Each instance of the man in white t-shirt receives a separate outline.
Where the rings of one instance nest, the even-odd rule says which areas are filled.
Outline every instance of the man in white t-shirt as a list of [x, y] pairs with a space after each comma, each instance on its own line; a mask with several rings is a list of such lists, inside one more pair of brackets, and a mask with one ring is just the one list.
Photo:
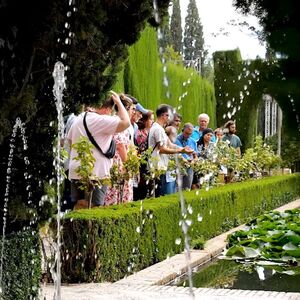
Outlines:
[[156, 111], [157, 120], [153, 124], [150, 129], [149, 136], [149, 147], [152, 147], [153, 151], [152, 153], [152, 157], [155, 157], [157, 161], [156, 167], [160, 169], [165, 171], [165, 174], [161, 175], [159, 180], [157, 182], [157, 188], [155, 192], [155, 197], [161, 196], [166, 194], [166, 173], [168, 166], [169, 154], [184, 153], [193, 153], [194, 150], [188, 147], [180, 147], [171, 142], [165, 132], [164, 128], [168, 123], [172, 114], [172, 106], [165, 104], [161, 104]]
[[[112, 96], [99, 107], [95, 107], [93, 112], [87, 113], [86, 119], [87, 127], [104, 154], [108, 150], [114, 134], [125, 130], [130, 126], [130, 122], [128, 114], [121, 101], [117, 93], [112, 92]], [[84, 198], [84, 192], [79, 189], [80, 182], [79, 181], [80, 178], [75, 170], [80, 164], [80, 162], [74, 159], [78, 155], [75, 149], [71, 148], [69, 168], [69, 178], [71, 181], [71, 194], [72, 202], [76, 205], [75, 208], [80, 208], [87, 207], [88, 203]], [[98, 149], [93, 149], [93, 154], [96, 160], [94, 166], [94, 175], [98, 176], [101, 179], [105, 179], [110, 177], [110, 169], [112, 165], [112, 159], [106, 158]], [[68, 133], [67, 139], [70, 145], [76, 143], [81, 136], [87, 137], [87, 134], [83, 124], [84, 113], [81, 113], [74, 121]], [[92, 200], [92, 206], [99, 206], [104, 204], [104, 197], [108, 186], [102, 185], [102, 187], [94, 189]], [[118, 116], [111, 116], [113, 105], [117, 105], [119, 113]]]

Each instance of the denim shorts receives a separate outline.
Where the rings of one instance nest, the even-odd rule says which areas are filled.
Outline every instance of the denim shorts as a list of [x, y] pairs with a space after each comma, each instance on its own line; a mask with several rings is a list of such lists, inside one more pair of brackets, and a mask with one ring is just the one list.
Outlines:
[[[86, 199], [85, 191], [84, 191], [79, 188], [80, 184], [80, 181], [78, 180], [72, 179], [71, 182], [71, 200], [74, 204], [79, 200]], [[104, 204], [105, 197], [107, 190], [107, 186], [105, 185], [100, 186], [102, 187], [95, 187], [94, 191], [93, 189], [92, 200], [92, 204], [96, 205], [97, 206], [103, 206]]]

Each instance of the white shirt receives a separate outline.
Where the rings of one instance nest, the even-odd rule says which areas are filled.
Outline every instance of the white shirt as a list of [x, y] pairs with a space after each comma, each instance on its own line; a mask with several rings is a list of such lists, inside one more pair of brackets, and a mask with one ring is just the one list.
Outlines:
[[154, 150], [152, 154], [152, 157], [156, 157], [158, 161], [157, 162], [153, 161], [155, 162], [158, 169], [160, 169], [167, 170], [169, 158], [168, 154], [161, 154], [159, 151], [159, 147], [157, 146], [167, 146], [168, 142], [168, 137], [165, 132], [164, 128], [156, 122], [154, 122], [150, 129], [149, 134], [149, 147], [152, 147]]
[[[104, 115], [100, 115], [96, 113], [88, 113], [86, 119], [87, 126], [90, 132], [97, 143], [100, 147], [103, 153], [107, 152], [114, 134], [120, 121], [119, 117], [115, 116]], [[96, 149], [92, 149], [93, 154], [96, 160], [94, 167], [94, 175], [98, 176], [101, 179], [105, 178], [109, 178], [110, 174], [110, 169], [112, 165], [112, 159], [108, 159], [103, 155]], [[76, 143], [80, 137], [84, 136], [87, 137], [87, 135], [83, 123], [84, 112], [75, 119], [68, 133], [67, 138], [68, 142], [72, 144]], [[75, 170], [80, 164], [80, 162], [74, 159], [77, 155], [77, 151], [71, 148], [70, 160], [69, 169], [69, 179], [80, 179]]]

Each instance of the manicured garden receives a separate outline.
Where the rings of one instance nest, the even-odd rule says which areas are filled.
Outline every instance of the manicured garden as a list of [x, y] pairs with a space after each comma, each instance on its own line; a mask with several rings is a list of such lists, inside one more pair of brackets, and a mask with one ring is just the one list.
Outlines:
[[163, 260], [167, 257], [181, 252], [184, 248], [180, 222], [185, 222], [189, 227], [189, 235], [192, 240], [201, 238], [208, 239], [231, 228], [248, 221], [261, 214], [291, 201], [300, 195], [300, 174], [268, 177], [260, 180], [253, 180], [217, 187], [208, 191], [192, 191], [184, 193], [187, 207], [186, 213], [182, 215], [177, 194], [115, 206], [86, 210], [74, 211], [67, 214], [62, 221], [63, 225], [62, 238], [62, 277], [64, 282], [86, 282], [115, 281], [127, 275]]

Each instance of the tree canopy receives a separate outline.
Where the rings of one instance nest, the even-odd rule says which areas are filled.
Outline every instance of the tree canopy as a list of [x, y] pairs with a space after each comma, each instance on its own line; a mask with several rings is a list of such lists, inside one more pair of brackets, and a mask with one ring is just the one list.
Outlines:
[[[21, 139], [15, 138], [15, 157], [12, 169], [12, 180], [15, 187], [11, 193], [10, 198], [15, 200], [19, 203], [27, 203], [27, 196], [24, 192], [29, 182], [24, 179], [24, 164], [22, 157], [27, 154], [29, 163], [27, 172], [33, 175], [30, 181], [30, 185], [35, 187], [33, 199], [38, 203], [44, 191], [44, 182], [53, 176], [53, 159], [52, 146], [55, 139], [56, 125], [50, 126], [56, 118], [56, 110], [53, 100], [53, 81], [52, 74], [55, 62], [60, 60], [69, 68], [66, 72], [67, 80], [67, 88], [64, 96], [65, 112], [78, 112], [82, 104], [91, 104], [101, 101], [114, 82], [122, 62], [128, 57], [128, 45], [133, 44], [138, 38], [141, 31], [148, 22], [156, 27], [153, 4], [153, 0], [98, 1], [46, 0], [42, 1], [36, 0], [23, 1], [15, 0], [0, 0], [0, 96], [1, 102], [0, 125], [0, 142], [1, 170], [6, 170], [9, 150], [10, 136], [16, 117], [20, 117], [26, 124], [26, 131], [28, 146], [28, 153], [24, 153]], [[157, 0], [158, 13], [161, 20], [167, 12], [169, 0]], [[5, 171], [0, 176], [0, 193], [4, 195]]]

